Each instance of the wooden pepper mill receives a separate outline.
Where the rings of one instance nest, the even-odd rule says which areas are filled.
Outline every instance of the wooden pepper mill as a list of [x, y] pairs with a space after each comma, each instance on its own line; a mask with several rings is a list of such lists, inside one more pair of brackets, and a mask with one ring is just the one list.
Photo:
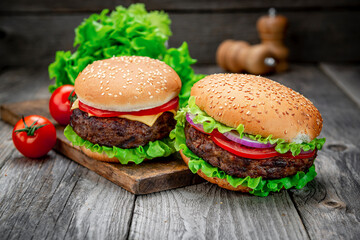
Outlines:
[[281, 15], [276, 15], [276, 10], [270, 7], [268, 16], [262, 16], [257, 22], [257, 27], [261, 40], [262, 44], [266, 45], [276, 60], [275, 71], [280, 72], [287, 70], [288, 66], [287, 59], [289, 52], [288, 48], [284, 45], [283, 41], [284, 39], [287, 26], [287, 18]]
[[252, 45], [244, 41], [228, 40], [221, 43], [217, 50], [216, 57], [217, 63], [224, 69], [231, 72], [248, 72], [254, 74], [263, 74], [274, 71], [280, 72], [286, 70], [288, 65], [286, 61], [288, 54], [288, 49], [284, 46], [282, 41], [284, 37], [287, 22], [285, 17], [281, 16], [276, 16], [274, 9], [269, 9], [269, 16], [264, 16], [259, 19], [257, 24], [259, 33], [262, 40], [262, 44]]
[[222, 68], [228, 71], [233, 72], [241, 72], [245, 71], [254, 74], [262, 74], [270, 72], [275, 70], [275, 59], [269, 48], [263, 44], [259, 44], [250, 46], [250, 44], [244, 41], [226, 40], [219, 46], [216, 54], [217, 62]]

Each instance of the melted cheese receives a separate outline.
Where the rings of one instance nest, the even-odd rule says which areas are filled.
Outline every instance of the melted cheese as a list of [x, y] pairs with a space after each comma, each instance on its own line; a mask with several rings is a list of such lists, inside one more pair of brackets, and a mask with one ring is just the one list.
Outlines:
[[[138, 116], [132, 115], [123, 115], [117, 117], [122, 118], [123, 118], [134, 121], [138, 121], [143, 123], [151, 127], [162, 114], [163, 113], [157, 113], [159, 114], [151, 115]], [[71, 108], [71, 110], [78, 108], [79, 108], [79, 100], [77, 99], [73, 104]], [[176, 113], [176, 110], [174, 109], [172, 110], [167, 111], [170, 112], [174, 114], [175, 117]], [[89, 113], [88, 112], [89, 116], [95, 116]]]

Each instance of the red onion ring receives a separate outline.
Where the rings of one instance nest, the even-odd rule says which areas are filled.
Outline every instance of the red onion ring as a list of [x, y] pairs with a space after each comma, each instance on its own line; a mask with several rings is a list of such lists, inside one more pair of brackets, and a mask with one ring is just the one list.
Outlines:
[[[256, 148], [270, 148], [275, 146], [275, 144], [274, 144], [266, 143], [268, 144], [261, 143], [255, 140], [253, 140], [245, 136], [242, 137], [244, 138], [240, 138], [240, 135], [237, 133], [231, 132], [230, 132], [223, 133], [223, 135], [230, 140], [243, 145], [246, 146]], [[202, 124], [196, 124], [193, 122], [193, 118], [196, 117], [192, 114], [188, 113], [186, 115], [186, 120], [192, 125], [204, 131], [203, 126]]]
[[229, 139], [235, 142], [243, 145], [246, 146], [254, 148], [270, 148], [275, 146], [277, 144], [272, 144], [268, 143], [264, 144], [265, 143], [261, 143], [255, 140], [253, 140], [246, 136], [243, 136], [243, 138], [240, 138], [240, 135], [236, 132], [233, 131], [229, 132], [223, 133], [224, 136]]
[[186, 120], [192, 125], [200, 129], [204, 132], [205, 132], [202, 124], [196, 124], [193, 122], [193, 118], [196, 117], [192, 114], [188, 113], [186, 115]]

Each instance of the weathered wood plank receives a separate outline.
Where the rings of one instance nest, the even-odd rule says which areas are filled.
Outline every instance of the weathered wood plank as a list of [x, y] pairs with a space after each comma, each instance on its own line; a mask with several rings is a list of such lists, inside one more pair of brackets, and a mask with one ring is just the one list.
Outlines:
[[159, 0], [145, 1], [126, 0], [116, 1], [87, 1], [87, 5], [80, 2], [66, 0], [62, 1], [52, 2], [41, 0], [32, 1], [30, 5], [28, 1], [24, 0], [13, 2], [9, 0], [3, 0], [0, 4], [1, 11], [12, 12], [33, 12], [46, 11], [59, 12], [82, 11], [99, 11], [104, 8], [114, 8], [114, 6], [121, 5], [127, 6], [135, 2], [144, 2], [148, 9], [161, 9], [169, 11], [203, 11], [210, 10], [215, 11], [232, 10], [255, 9], [261, 9], [273, 7], [282, 8], [297, 8], [340, 7], [344, 7], [359, 6], [359, 2], [355, 0], [346, 0], [342, 1], [330, 0], [298, 0], [294, 1], [280, 0], [244, 0], [240, 1], [234, 0], [223, 1], [213, 0], [202, 0], [194, 1], [186, 0], [182, 1], [172, 0], [163, 1]]
[[0, 170], [5, 163], [5, 162], [9, 160], [13, 150], [14, 149], [10, 147], [13, 145], [11, 134], [12, 134], [11, 128], [9, 128], [8, 124], [7, 126], [4, 122], [0, 121], [0, 140], [1, 138], [0, 145]]
[[[290, 50], [290, 61], [359, 61], [359, 56], [353, 52], [360, 52], [360, 37], [356, 30], [356, 23], [360, 21], [360, 15], [358, 10], [351, 11], [326, 11], [322, 12], [312, 11], [285, 11], [281, 13], [289, 18], [289, 27], [286, 39], [286, 44]], [[0, 59], [0, 66], [28, 66], [41, 65], [46, 66], [54, 60], [56, 50], [73, 50], [74, 29], [84, 18], [89, 17], [88, 13], [68, 15], [14, 15], [0, 17], [0, 27], [3, 37], [0, 41], [0, 54], [7, 57]], [[265, 13], [249, 11], [245, 12], [217, 13], [171, 13], [173, 35], [170, 39], [169, 43], [171, 47], [178, 47], [183, 41], [187, 41], [189, 45], [191, 56], [199, 60], [199, 63], [214, 63], [216, 49], [221, 42], [226, 39], [234, 39], [248, 41], [253, 44], [259, 42], [258, 34], [255, 27], [257, 19]], [[341, 47], [337, 48], [332, 47], [337, 45], [341, 42]]]
[[13, 68], [5, 70], [0, 73], [0, 104], [11, 102], [15, 102], [28, 100], [33, 99], [45, 99], [50, 98], [50, 94], [48, 90], [48, 86], [51, 82], [49, 79], [47, 72], [46, 67], [40, 67], [35, 68]]
[[360, 64], [337, 64], [321, 63], [320, 68], [346, 93], [352, 100], [356, 102], [359, 107], [360, 105]]
[[300, 214], [309, 234], [312, 239], [356, 239], [360, 234], [360, 204], [359, 200], [360, 196], [360, 186], [359, 177], [360, 167], [359, 163], [360, 155], [360, 110], [333, 82], [318, 69], [314, 67], [298, 66], [292, 66], [291, 71], [286, 73], [274, 76], [273, 78], [299, 91], [313, 101], [315, 105], [320, 111], [324, 120], [324, 127], [321, 135], [327, 138], [327, 142], [323, 151], [320, 152], [316, 162], [318, 175], [315, 180], [306, 188], [302, 190], [292, 190], [292, 197]]
[[36, 160], [27, 159], [18, 152], [14, 150], [10, 158], [0, 170], [0, 227], [0, 235], [2, 239], [70, 239], [90, 238], [95, 239], [105, 238], [114, 239], [122, 239], [127, 235], [135, 196], [129, 193], [96, 174], [59, 155], [52, 152], [46, 157]]
[[225, 190], [209, 183], [184, 188], [174, 191], [169, 191], [143, 196], [139, 196], [136, 200], [133, 221], [131, 225], [130, 236], [131, 239], [240, 239], [308, 239], [308, 235], [294, 206], [288, 194], [284, 192], [272, 195], [266, 198], [261, 198]]

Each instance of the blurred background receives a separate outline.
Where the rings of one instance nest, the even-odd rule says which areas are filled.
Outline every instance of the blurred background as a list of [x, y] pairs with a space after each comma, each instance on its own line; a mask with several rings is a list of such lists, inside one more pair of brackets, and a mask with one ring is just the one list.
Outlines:
[[266, 14], [270, 7], [275, 7], [278, 12], [288, 18], [288, 28], [284, 44], [290, 49], [289, 61], [305, 63], [328, 62], [360, 62], [360, 0], [295, 0], [291, 1], [283, 0], [230, 0], [226, 1], [210, 0], [180, 0], [129, 1], [101, 0], [75, 1], [71, 0], [54, 1], [44, 0], [0, 0], [0, 69], [16, 67], [47, 67], [54, 60], [56, 50], [73, 50], [74, 29], [87, 17], [92, 13], [98, 13], [105, 8], [112, 10], [118, 5], [122, 5], [126, 7], [135, 2], [143, 2], [148, 10], [164, 10], [169, 14], [172, 21], [171, 27], [173, 34], [169, 41], [169, 47], [179, 47], [184, 40], [188, 42], [191, 56], [198, 60], [198, 64], [215, 64], [216, 49], [223, 40], [228, 39], [244, 40], [252, 44], [260, 43], [256, 23], [259, 17]]

